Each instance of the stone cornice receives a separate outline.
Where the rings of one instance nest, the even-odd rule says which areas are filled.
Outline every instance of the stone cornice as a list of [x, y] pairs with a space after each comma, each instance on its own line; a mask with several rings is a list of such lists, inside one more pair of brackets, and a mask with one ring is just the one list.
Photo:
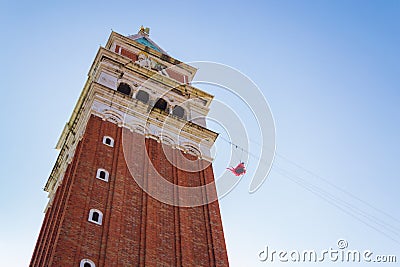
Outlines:
[[[100, 99], [105, 104], [113, 107], [121, 112], [125, 115], [129, 115], [137, 117], [144, 121], [148, 121], [148, 123], [155, 125], [161, 128], [164, 127], [171, 130], [176, 129], [176, 134], [180, 134], [194, 140], [197, 144], [198, 143], [207, 138], [212, 146], [218, 135], [218, 134], [200, 125], [171, 115], [163, 111], [157, 110], [148, 111], [149, 106], [135, 99], [129, 98], [121, 93], [95, 82], [93, 82], [94, 99]], [[124, 124], [128, 124], [128, 122], [121, 122]], [[164, 123], [168, 121], [168, 125]]]

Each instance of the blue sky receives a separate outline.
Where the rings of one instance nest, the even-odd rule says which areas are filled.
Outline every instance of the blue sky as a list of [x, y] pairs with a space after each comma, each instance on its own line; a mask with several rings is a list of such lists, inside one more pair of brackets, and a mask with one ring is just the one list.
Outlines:
[[[42, 221], [47, 198], [42, 190], [57, 155], [53, 149], [83, 87], [88, 70], [99, 46], [105, 44], [112, 29], [122, 34], [134, 34], [142, 24], [151, 28], [150, 37], [172, 56], [183, 61], [213, 61], [232, 66], [250, 77], [262, 91], [269, 103], [276, 122], [277, 156], [275, 164], [264, 185], [254, 195], [247, 192], [250, 176], [245, 176], [234, 190], [220, 201], [223, 223], [231, 266], [262, 266], [268, 263], [258, 261], [257, 254], [266, 245], [273, 249], [298, 250], [313, 249], [318, 251], [335, 246], [338, 239], [345, 238], [351, 249], [369, 249], [378, 254], [396, 254], [399, 262], [400, 235], [399, 182], [398, 168], [400, 145], [400, 108], [400, 1], [344, 1], [250, 1], [220, 3], [215, 1], [157, 1], [147, 2], [71, 1], [2, 1], [0, 12], [2, 30], [0, 79], [2, 97], [0, 138], [3, 142], [0, 157], [1, 176], [0, 265], [5, 266], [28, 266]], [[220, 92], [216, 91], [216, 98], [223, 98]]]

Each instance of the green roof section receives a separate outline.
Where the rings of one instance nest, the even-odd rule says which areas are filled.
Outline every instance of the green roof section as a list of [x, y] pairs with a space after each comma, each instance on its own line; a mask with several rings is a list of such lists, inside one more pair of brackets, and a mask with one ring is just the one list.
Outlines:
[[162, 51], [156, 46], [150, 42], [147, 38], [143, 37], [133, 40], [135, 41], [146, 46], [151, 48], [157, 51], [162, 53]]

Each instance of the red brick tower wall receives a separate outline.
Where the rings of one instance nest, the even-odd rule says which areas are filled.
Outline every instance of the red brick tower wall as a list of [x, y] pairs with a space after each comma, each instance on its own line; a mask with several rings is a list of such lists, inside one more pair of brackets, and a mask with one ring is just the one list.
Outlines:
[[[188, 172], [179, 169], [169, 162], [163, 152], [162, 144], [150, 138], [143, 142], [143, 135], [133, 132], [126, 136], [133, 145], [126, 148], [122, 147], [122, 129], [115, 124], [91, 115], [84, 135], [77, 147], [74, 157], [65, 174], [62, 182], [57, 189], [52, 205], [48, 208], [31, 261], [30, 266], [79, 266], [81, 259], [91, 259], [98, 266], [228, 266], [228, 261], [218, 201], [205, 205], [191, 208], [177, 207], [162, 203], [151, 197], [138, 186], [128, 169], [124, 156], [124, 148], [135, 157], [134, 166], [136, 179], [143, 179], [150, 183], [154, 180], [145, 160], [146, 148], [153, 165], [163, 177], [173, 183], [186, 186], [196, 186], [212, 182], [214, 177], [211, 165], [202, 171]], [[103, 214], [102, 226], [88, 221], [90, 209], [99, 209]], [[96, 178], [96, 171], [100, 168], [107, 170], [110, 175], [108, 182]], [[114, 147], [110, 147], [102, 143], [104, 135], [115, 139]], [[168, 147], [165, 152], [178, 159], [175, 155], [181, 151]], [[189, 158], [195, 156], [185, 155]]]

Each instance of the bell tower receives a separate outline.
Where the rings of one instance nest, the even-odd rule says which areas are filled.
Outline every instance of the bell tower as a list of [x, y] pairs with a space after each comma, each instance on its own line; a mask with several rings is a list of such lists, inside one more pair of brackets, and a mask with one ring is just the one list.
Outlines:
[[171, 57], [149, 37], [149, 29], [142, 27], [137, 34], [125, 36], [112, 32], [105, 47], [100, 48], [89, 71], [87, 80], [69, 121], [66, 125], [56, 146], [60, 151], [58, 157], [45, 186], [49, 198], [42, 227], [29, 266], [78, 266], [82, 267], [137, 266], [229, 266], [214, 179], [210, 150], [218, 134], [206, 128], [206, 119], [213, 96], [190, 85], [197, 69]]

